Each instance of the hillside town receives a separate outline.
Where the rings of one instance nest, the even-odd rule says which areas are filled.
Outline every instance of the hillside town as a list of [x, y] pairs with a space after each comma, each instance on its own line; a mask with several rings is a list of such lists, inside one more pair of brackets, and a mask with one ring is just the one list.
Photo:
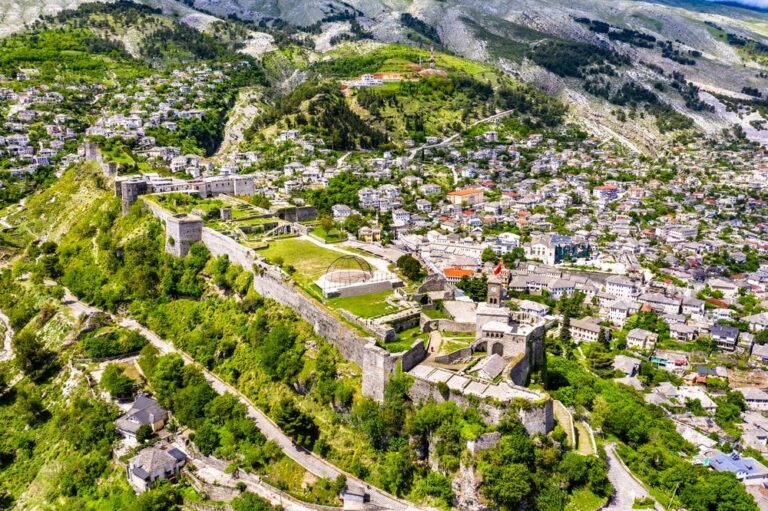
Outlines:
[[[159, 9], [122, 2], [67, 10], [51, 27], [18, 42], [25, 63], [0, 78], [0, 508], [263, 510], [611, 510], [754, 511], [768, 509], [768, 151], [734, 126], [719, 133], [680, 129], [644, 152], [613, 132], [575, 121], [557, 99], [517, 81], [519, 74], [460, 58], [434, 43], [441, 35], [414, 16], [401, 18], [419, 45], [366, 42], [348, 53], [321, 55], [297, 33], [317, 34], [322, 26], [286, 27], [271, 19], [258, 26], [231, 16], [199, 32]], [[58, 45], [59, 39], [100, 56], [73, 66], [107, 78], [65, 75], [36, 44]], [[93, 34], [121, 33], [139, 21], [161, 34], [132, 47]], [[585, 30], [656, 47], [646, 35], [584, 18]], [[372, 20], [330, 7], [326, 23], [346, 23], [364, 41]], [[653, 90], [673, 88], [695, 105], [700, 89], [676, 75]], [[274, 56], [241, 53], [258, 33], [276, 39]], [[628, 64], [609, 56], [575, 71], [599, 75]], [[659, 41], [661, 51], [688, 66], [695, 56]], [[640, 102], [627, 108], [632, 120], [644, 119]], [[646, 98], [658, 116], [671, 113]]]

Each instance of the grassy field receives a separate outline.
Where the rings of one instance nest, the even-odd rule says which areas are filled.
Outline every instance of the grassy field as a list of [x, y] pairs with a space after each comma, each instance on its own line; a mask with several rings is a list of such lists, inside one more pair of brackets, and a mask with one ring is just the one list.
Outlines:
[[317, 279], [325, 273], [329, 265], [343, 254], [317, 246], [312, 242], [296, 239], [288, 239], [269, 243], [269, 247], [258, 252], [269, 261], [273, 263], [282, 259], [283, 264], [292, 266], [297, 270], [293, 276], [296, 281], [306, 288], [311, 287]]
[[403, 331], [398, 334], [398, 341], [389, 343], [381, 343], [381, 345], [391, 353], [398, 353], [409, 349], [416, 340], [419, 340], [426, 343], [429, 337], [429, 333], [422, 333], [419, 327], [408, 329]]
[[606, 498], [598, 496], [585, 487], [574, 491], [569, 502], [566, 506], [566, 511], [595, 511], [601, 508], [606, 503]]
[[443, 341], [441, 348], [441, 353], [451, 353], [460, 349], [468, 347], [474, 341], [474, 337], [460, 337], [456, 338], [446, 337]]
[[386, 302], [387, 298], [392, 295], [392, 291], [386, 291], [375, 293], [358, 296], [341, 298], [334, 298], [327, 301], [328, 306], [339, 309], [344, 309], [362, 318], [372, 318], [397, 311], [397, 309]]
[[345, 231], [338, 229], [333, 229], [329, 232], [321, 227], [317, 227], [312, 229], [311, 233], [323, 239], [328, 243], [334, 243], [347, 240], [347, 234]]

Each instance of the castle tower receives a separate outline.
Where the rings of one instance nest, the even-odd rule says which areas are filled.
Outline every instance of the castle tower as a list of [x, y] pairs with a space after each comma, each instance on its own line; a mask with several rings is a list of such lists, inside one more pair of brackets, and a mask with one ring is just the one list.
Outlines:
[[202, 237], [203, 220], [199, 217], [182, 213], [171, 216], [166, 219], [166, 252], [178, 257], [183, 257], [187, 255], [192, 244], [201, 241]]

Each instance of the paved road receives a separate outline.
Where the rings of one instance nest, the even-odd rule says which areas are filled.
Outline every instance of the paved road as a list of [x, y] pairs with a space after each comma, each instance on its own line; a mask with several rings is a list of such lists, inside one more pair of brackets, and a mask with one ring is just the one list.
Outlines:
[[[351, 487], [366, 488], [373, 504], [386, 509], [407, 511], [420, 509], [413, 505], [399, 499], [356, 478], [303, 448], [296, 446], [288, 436], [244, 395], [238, 390], [196, 362], [184, 352], [176, 348], [169, 342], [131, 318], [114, 319], [122, 326], [136, 331], [144, 335], [162, 354], [173, 353], [179, 354], [186, 364], [196, 365], [217, 393], [221, 394], [228, 392], [236, 396], [247, 409], [248, 416], [255, 422], [266, 438], [275, 442], [286, 455], [298, 463], [308, 471], [319, 477], [333, 479], [342, 474], [346, 476], [348, 483]], [[64, 303], [69, 306], [75, 316], [85, 312], [101, 311], [82, 302], [65, 289]]]
[[[624, 511], [632, 509], [633, 503], [636, 497], [640, 499], [650, 496], [645, 487], [638, 481], [620, 459], [616, 451], [616, 447], [614, 443], [606, 445], [605, 451], [608, 457], [608, 464], [609, 468], [608, 477], [614, 487], [615, 491], [612, 501], [603, 509], [607, 511]], [[655, 508], [660, 511], [664, 510], [657, 502]]]
[[[195, 477], [211, 485], [235, 489], [239, 483], [245, 484], [250, 491], [260, 496], [275, 505], [279, 505], [286, 509], [298, 511], [315, 511], [319, 508], [327, 506], [317, 506], [302, 502], [266, 483], [257, 475], [238, 470], [236, 475], [229, 472], [228, 468], [230, 464], [222, 460], [212, 457], [202, 455], [193, 451], [187, 446], [179, 442], [174, 442], [173, 446], [185, 453], [196, 469], [194, 473]], [[327, 509], [342, 509], [328, 506]]]

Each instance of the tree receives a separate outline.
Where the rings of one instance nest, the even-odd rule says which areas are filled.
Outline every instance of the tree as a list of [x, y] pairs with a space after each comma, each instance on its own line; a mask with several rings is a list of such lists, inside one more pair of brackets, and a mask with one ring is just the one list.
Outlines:
[[156, 347], [151, 344], [147, 344], [140, 352], [137, 361], [145, 376], [151, 380], [153, 376], [153, 373], [157, 363], [159, 351]]
[[257, 349], [257, 355], [261, 366], [267, 374], [273, 378], [281, 380], [286, 383], [291, 384], [303, 367], [303, 345], [297, 343], [297, 333], [289, 323], [284, 321], [274, 325]]
[[153, 488], [148, 491], [141, 493], [126, 509], [126, 511], [175, 511], [179, 510], [179, 497], [170, 482], [163, 480], [158, 480], [153, 484]]
[[409, 253], [399, 257], [396, 263], [397, 267], [409, 280], [416, 281], [421, 279], [423, 275], [423, 268], [417, 259]]
[[253, 493], [249, 492], [245, 492], [233, 500], [230, 504], [233, 511], [272, 511], [278, 509], [271, 505], [268, 501]]
[[499, 258], [495, 251], [490, 247], [486, 247], [481, 254], [481, 258], [482, 262], [490, 262], [496, 264], [499, 260]]
[[206, 421], [196, 430], [192, 439], [195, 444], [202, 453], [206, 455], [211, 455], [219, 447], [220, 439], [218, 428], [209, 421]]
[[335, 224], [332, 218], [328, 216], [324, 216], [319, 219], [319, 223], [320, 227], [324, 230], [326, 234], [330, 234], [334, 228]]
[[407, 445], [403, 445], [397, 452], [388, 452], [381, 469], [381, 477], [382, 485], [390, 492], [398, 496], [401, 496], [409, 492], [413, 481], [413, 476], [415, 468], [412, 456], [412, 451]]
[[127, 399], [132, 397], [134, 392], [134, 384], [133, 380], [124, 374], [124, 370], [122, 366], [115, 364], [109, 364], [104, 371], [100, 383], [103, 388], [109, 392], [112, 397], [118, 399]]
[[602, 344], [595, 344], [590, 346], [590, 347], [587, 357], [591, 369], [600, 377], [609, 377], [613, 375], [613, 358], [610, 352], [605, 349]]
[[319, 428], [312, 417], [298, 408], [292, 398], [283, 398], [278, 402], [273, 411], [273, 416], [275, 421], [282, 430], [291, 437], [299, 445], [306, 448], [311, 449], [319, 436]]
[[502, 260], [506, 268], [515, 268], [519, 261], [525, 261], [526, 259], [524, 249], [520, 247], [515, 247], [512, 251], [508, 252], [502, 256]]
[[386, 421], [385, 421], [382, 407], [372, 399], [364, 398], [354, 406], [352, 413], [352, 419], [357, 428], [366, 435], [375, 449], [382, 451], [387, 447], [389, 433]]
[[356, 236], [360, 229], [363, 227], [364, 223], [363, 219], [360, 214], [355, 213], [348, 216], [344, 223], [344, 228], [350, 233]]
[[486, 466], [483, 471], [484, 480], [482, 486], [482, 493], [502, 510], [509, 511], [521, 509], [521, 505], [531, 492], [531, 472], [526, 466], [519, 463], [510, 463], [505, 465]]
[[571, 319], [569, 315], [565, 314], [562, 321], [560, 328], [559, 340], [564, 346], [570, 343], [571, 339], [570, 324], [571, 323], [570, 319]]
[[262, 194], [254, 194], [251, 199], [251, 203], [255, 206], [264, 209], [270, 209], [272, 204], [270, 199]]
[[151, 379], [152, 386], [159, 400], [167, 406], [170, 405], [171, 399], [177, 390], [183, 386], [182, 375], [184, 364], [182, 357], [175, 353], [171, 353], [158, 358]]
[[610, 351], [611, 347], [611, 341], [610, 330], [606, 328], [601, 327], [599, 334], [599, 342], [605, 349]]
[[149, 440], [153, 436], [152, 426], [148, 424], [142, 424], [137, 430], [135, 436], [138, 443], [142, 444]]
[[55, 362], [55, 354], [49, 350], [39, 341], [34, 333], [28, 330], [23, 330], [15, 335], [12, 340], [12, 348], [16, 357], [15, 360], [19, 369], [26, 374], [33, 380], [38, 380], [46, 375], [52, 369]]

